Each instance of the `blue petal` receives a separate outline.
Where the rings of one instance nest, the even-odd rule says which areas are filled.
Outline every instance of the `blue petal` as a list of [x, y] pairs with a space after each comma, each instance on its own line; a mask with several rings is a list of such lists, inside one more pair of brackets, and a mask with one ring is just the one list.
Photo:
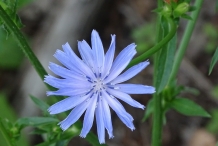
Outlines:
[[121, 91], [129, 94], [150, 94], [155, 93], [155, 88], [151, 86], [147, 86], [138, 84], [119, 84], [115, 85], [115, 88], [117, 88]]
[[113, 61], [115, 50], [115, 40], [116, 36], [114, 35], [113, 35], [110, 37], [112, 38], [110, 46], [105, 56], [104, 71], [103, 69], [102, 77], [103, 79], [110, 74], [109, 73], [109, 72], [111, 68]]
[[104, 63], [104, 50], [101, 40], [97, 31], [95, 30], [93, 30], [91, 36], [91, 40], [92, 44], [93, 54], [97, 67], [98, 70], [96, 70], [96, 73], [102, 73], [102, 71]]
[[73, 89], [82, 88], [86, 89], [90, 88], [91, 89], [92, 87], [91, 83], [86, 80], [81, 81], [83, 80], [71, 79], [61, 79], [54, 77], [50, 75], [46, 76], [45, 77], [44, 82], [45, 82], [50, 85], [56, 88], [75, 88]]
[[110, 72], [109, 76], [105, 79], [104, 83], [107, 83], [111, 81], [115, 78], [124, 70], [131, 60], [136, 53], [135, 47], [137, 46], [133, 43], [133, 44], [128, 45], [125, 49], [121, 51], [115, 60], [110, 71]]
[[126, 71], [122, 74], [120, 75], [112, 81], [111, 80], [111, 84], [114, 84], [112, 85], [119, 83], [124, 82], [130, 79], [136, 75], [140, 72], [146, 67], [150, 64], [149, 63], [148, 61], [144, 61], [146, 62], [142, 62], [132, 67]]
[[83, 60], [87, 65], [93, 69], [94, 69], [94, 66], [93, 55], [92, 51], [90, 47], [87, 43], [87, 42], [83, 40], [83, 41], [80, 42], [79, 40], [78, 44], [78, 48], [80, 53]]
[[118, 116], [125, 125], [133, 131], [134, 129], [135, 131], [135, 128], [133, 122], [128, 119], [124, 116], [119, 114], [117, 114]]
[[47, 96], [53, 95], [68, 96], [75, 96], [79, 95], [84, 94], [90, 91], [90, 90], [88, 87], [87, 89], [83, 88], [84, 89], [76, 88], [78, 89], [70, 88], [62, 88], [56, 91], [47, 91]]
[[102, 109], [103, 113], [103, 117], [102, 115], [104, 121], [105, 129], [106, 127], [109, 137], [109, 138], [113, 138], [114, 137], [113, 134], [113, 128], [111, 118], [111, 114], [110, 109], [108, 105], [108, 104], [104, 98], [104, 96], [101, 101], [103, 108]]
[[49, 69], [55, 74], [63, 78], [71, 78], [81, 80], [85, 80], [84, 76], [83, 76], [80, 74], [76, 72], [74, 72], [61, 66], [51, 62], [49, 64]]
[[144, 109], [146, 107], [144, 105], [140, 104], [140, 103], [133, 99], [127, 94], [113, 89], [107, 89], [108, 92], [114, 96], [118, 98], [132, 106], [138, 108]]
[[90, 102], [88, 101], [84, 101], [84, 102], [74, 108], [71, 112], [64, 120], [59, 123], [61, 128], [61, 129], [65, 131], [66, 130], [79, 119], [84, 112], [90, 104]]
[[98, 103], [98, 104], [95, 115], [96, 115], [96, 121], [97, 129], [98, 137], [100, 144], [106, 143], [105, 142], [105, 129], [103, 116], [104, 116], [103, 112], [104, 108], [102, 105], [102, 103], [101, 99]]
[[72, 71], [78, 73], [78, 74], [82, 74], [84, 73], [79, 70], [80, 69], [75, 68], [74, 64], [72, 63], [71, 62], [69, 58], [63, 51], [59, 50], [57, 50], [54, 55], [55, 58], [65, 66]]
[[77, 96], [69, 97], [54, 104], [50, 107], [49, 108], [48, 110], [50, 114], [57, 114], [71, 109], [78, 105], [84, 101], [89, 97], [90, 97], [90, 93], [89, 95], [81, 96]]
[[75, 55], [73, 51], [68, 42], [66, 44], [62, 45], [62, 47], [64, 51], [68, 56], [72, 56], [73, 55], [74, 56]]
[[123, 104], [120, 104], [118, 100], [115, 99], [117, 98], [112, 97], [107, 93], [104, 91], [102, 91], [103, 96], [109, 105], [117, 114], [122, 115], [123, 118], [130, 121], [134, 121], [133, 120], [132, 116], [128, 113], [126, 111], [122, 105]]
[[94, 94], [93, 98], [92, 96], [90, 100], [90, 104], [88, 108], [87, 109], [84, 119], [83, 126], [80, 136], [84, 138], [85, 136], [86, 138], [86, 136], [90, 130], [93, 124], [95, 109], [96, 109], [97, 97], [99, 95], [95, 94]]
[[[82, 72], [83, 72], [83, 74], [93, 78], [95, 77], [91, 69], [83, 62], [82, 61], [71, 49], [69, 56], [68, 54], [68, 58], [72, 65], [73, 64], [75, 67], [76, 68]], [[69, 49], [70, 47], [68, 43], [64, 45], [62, 45], [62, 46], [64, 50]]]

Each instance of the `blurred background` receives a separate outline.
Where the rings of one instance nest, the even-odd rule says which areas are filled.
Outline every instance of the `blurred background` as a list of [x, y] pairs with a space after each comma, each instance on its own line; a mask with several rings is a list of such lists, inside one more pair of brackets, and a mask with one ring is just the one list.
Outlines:
[[[24, 26], [22, 30], [28, 40], [30, 45], [45, 68], [47, 69], [49, 62], [58, 62], [54, 59], [53, 55], [57, 49], [61, 49], [61, 45], [68, 42], [77, 53], [77, 41], [83, 39], [90, 43], [91, 30], [96, 29], [100, 34], [105, 50], [109, 47], [111, 39], [110, 34], [116, 34], [116, 55], [129, 44], [133, 42], [137, 43], [137, 49], [138, 53], [150, 48], [154, 45], [155, 37], [155, 21], [157, 14], [150, 11], [156, 8], [156, 1], [148, 0], [46, 0], [18, 0], [18, 13]], [[211, 114], [213, 118], [187, 117], [173, 111], [168, 112], [166, 116], [167, 122], [163, 130], [163, 146], [215, 146], [217, 141], [218, 131], [218, 64], [214, 69], [211, 75], [207, 76], [211, 58], [218, 44], [218, 13], [215, 12], [215, 0], [206, 0], [204, 3], [192, 37], [178, 75], [178, 83], [192, 88], [192, 93], [183, 95], [193, 100], [199, 104]], [[46, 89], [44, 84], [38, 76], [28, 60], [24, 56], [11, 35], [6, 38], [7, 34], [0, 28], [0, 116], [13, 121], [20, 117], [36, 116], [41, 114], [40, 110], [36, 107], [30, 99], [28, 95], [33, 95], [44, 100], [48, 99], [45, 94]], [[134, 123], [136, 128], [133, 132], [124, 125], [118, 118], [115, 113], [112, 113], [114, 132], [115, 138], [106, 141], [109, 146], [150, 146], [152, 121], [150, 117], [146, 122], [142, 122], [144, 110], [133, 108], [123, 102], [124, 107], [134, 118]], [[152, 79], [153, 73], [152, 64], [152, 59], [150, 57], [151, 65], [144, 70], [137, 76], [128, 82], [152, 85]], [[26, 138], [22, 138], [21, 143], [32, 146], [44, 141], [41, 136], [29, 135], [30, 130], [25, 130]], [[90, 146], [90, 144], [78, 136], [69, 143], [69, 146]], [[134, 95], [133, 98], [145, 105], [152, 96], [148, 95]], [[181, 20], [178, 29], [178, 44], [188, 20]], [[0, 135], [0, 146], [6, 146], [2, 135]], [[96, 134], [96, 127], [94, 123], [92, 130]]]

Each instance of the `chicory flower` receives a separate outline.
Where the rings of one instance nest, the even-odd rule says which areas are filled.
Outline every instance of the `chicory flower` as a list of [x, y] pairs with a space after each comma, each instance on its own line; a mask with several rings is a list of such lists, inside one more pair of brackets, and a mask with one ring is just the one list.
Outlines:
[[63, 51], [57, 50], [54, 56], [57, 60], [61, 62], [65, 67], [52, 63], [50, 63], [49, 68], [53, 73], [61, 77], [60, 79], [50, 75], [46, 76], [44, 82], [58, 89], [57, 91], [47, 91], [48, 96], [52, 95], [67, 96], [65, 99], [58, 102], [51, 106], [48, 110], [50, 114], [56, 114], [64, 112], [68, 110], [72, 110], [68, 116], [64, 120], [59, 123], [62, 129], [66, 130], [79, 119], [84, 112], [85, 112], [83, 127], [80, 134], [81, 137], [86, 137], [92, 126], [93, 125], [94, 117], [96, 118], [98, 137], [100, 143], [105, 143], [105, 128], [109, 134], [109, 138], [113, 138], [113, 129], [110, 108], [114, 110], [123, 123], [132, 130], [136, 129], [133, 124], [133, 117], [127, 112], [119, 101], [119, 99], [134, 107], [144, 109], [144, 105], [131, 98], [130, 94], [151, 94], [155, 92], [155, 88], [151, 86], [147, 86], [139, 84], [127, 84], [129, 83], [122, 84], [122, 82], [129, 80], [149, 65], [149, 61], [142, 62], [130, 68], [122, 73], [136, 53], [135, 45], [134, 42], [121, 51], [114, 61], [115, 45], [115, 35], [111, 35], [112, 39], [109, 49], [105, 55], [104, 50], [100, 37], [97, 32], [93, 29], [91, 36], [92, 47], [89, 46], [86, 41], [78, 41], [78, 47], [82, 60], [72, 50], [68, 43], [62, 46]]

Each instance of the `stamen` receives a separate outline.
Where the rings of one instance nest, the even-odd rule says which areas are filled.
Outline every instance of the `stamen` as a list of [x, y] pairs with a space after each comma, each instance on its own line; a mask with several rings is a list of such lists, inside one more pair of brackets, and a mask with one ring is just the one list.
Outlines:
[[115, 97], [112, 95], [109, 96], [114, 99]]
[[97, 79], [97, 74], [95, 72], [94, 74]]
[[89, 97], [92, 98], [94, 94], [95, 93], [91, 93], [93, 94]]
[[90, 91], [85, 94], [86, 95], [87, 95], [94, 89], [93, 87]]
[[107, 91], [105, 92], [109, 94], [107, 95], [112, 95]]
[[88, 79], [90, 80], [92, 79], [88, 76], [84, 76]]

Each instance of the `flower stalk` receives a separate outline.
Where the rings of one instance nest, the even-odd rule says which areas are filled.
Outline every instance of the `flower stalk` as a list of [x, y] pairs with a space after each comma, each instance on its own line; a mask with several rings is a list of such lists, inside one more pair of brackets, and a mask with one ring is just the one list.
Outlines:
[[173, 82], [176, 77], [177, 74], [183, 58], [187, 48], [189, 42], [192, 34], [195, 27], [196, 22], [202, 5], [203, 1], [204, 0], [196, 0], [194, 4], [194, 7], [198, 8], [196, 10], [192, 12], [191, 16], [192, 20], [189, 20], [189, 21], [186, 28], [182, 39], [179, 47], [177, 52], [175, 56], [175, 60], [173, 66], [173, 67], [169, 81], [169, 84]]
[[164, 38], [157, 44], [147, 51], [139, 56], [132, 60], [127, 67], [128, 68], [145, 60], [152, 55], [158, 51], [167, 43], [172, 39], [176, 32], [177, 31], [177, 27], [175, 23], [172, 18], [167, 18], [168, 26], [169, 24], [169, 29], [170, 31], [168, 35]]

